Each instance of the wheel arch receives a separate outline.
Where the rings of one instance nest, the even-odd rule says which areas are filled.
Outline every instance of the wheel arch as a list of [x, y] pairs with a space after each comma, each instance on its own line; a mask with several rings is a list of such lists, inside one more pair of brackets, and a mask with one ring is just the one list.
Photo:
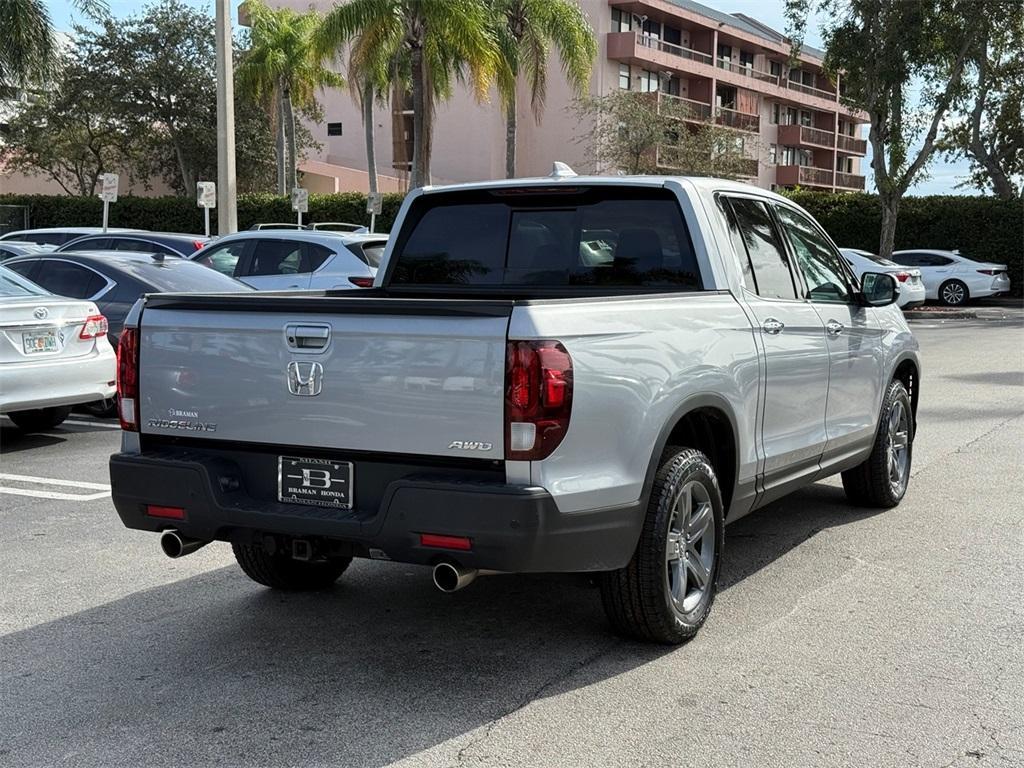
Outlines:
[[699, 450], [706, 454], [711, 462], [719, 481], [724, 513], [727, 518], [731, 503], [737, 491], [738, 472], [740, 463], [740, 444], [736, 419], [732, 407], [724, 397], [715, 393], [702, 393], [691, 396], [678, 406], [662, 428], [652, 452], [645, 479], [642, 495], [643, 509], [647, 507], [654, 484], [654, 480], [666, 446], [678, 445]]
[[917, 428], [917, 416], [920, 388], [920, 367], [916, 359], [908, 354], [897, 360], [890, 380], [900, 380], [910, 395], [915, 433]]

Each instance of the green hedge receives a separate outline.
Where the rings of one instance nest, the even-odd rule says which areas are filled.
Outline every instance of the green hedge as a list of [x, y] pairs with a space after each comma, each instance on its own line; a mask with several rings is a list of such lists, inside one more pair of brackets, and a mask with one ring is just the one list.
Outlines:
[[[968, 255], [1008, 266], [1014, 295], [1021, 296], [1024, 288], [1024, 204], [1020, 201], [1005, 201], [990, 197], [972, 196], [928, 196], [924, 197], [906, 197], [902, 200], [898, 217], [895, 241], [896, 249], [929, 248], [949, 250], [958, 249]], [[787, 193], [788, 197], [805, 208], [821, 223], [840, 246], [878, 251], [881, 215], [877, 196], [868, 194], [828, 194], [799, 191]]]
[[[1008, 266], [1015, 295], [1021, 295], [1024, 287], [1024, 208], [1020, 201], [1003, 201], [989, 197], [965, 196], [906, 197], [902, 202], [896, 232], [896, 248], [959, 249], [968, 254]], [[832, 194], [798, 191], [786, 194], [813, 214], [841, 246], [877, 251], [880, 228], [880, 208], [875, 194]], [[176, 197], [149, 198], [126, 196], [111, 206], [110, 226], [199, 233], [203, 231], [203, 215], [192, 198]], [[102, 219], [102, 205], [98, 198], [24, 195], [0, 195], [0, 204], [29, 206], [31, 227], [68, 226], [98, 226]], [[366, 196], [360, 192], [310, 196], [305, 222], [342, 221], [368, 224], [370, 218], [365, 212]], [[238, 223], [241, 230], [259, 222], [291, 222], [295, 217], [287, 198], [270, 195], [245, 195], [238, 199]], [[403, 196], [386, 193], [376, 230], [388, 233], [397, 214]], [[211, 227], [216, 232], [215, 210]]]
[[[197, 207], [194, 199], [182, 197], [148, 197], [124, 196], [110, 207], [109, 226], [144, 229], [156, 231], [202, 233], [204, 229], [203, 211]], [[102, 221], [102, 203], [98, 198], [34, 195], [0, 195], [0, 205], [28, 205], [30, 226], [36, 228], [59, 226], [99, 226]], [[366, 212], [366, 195], [358, 192], [309, 196], [309, 210], [303, 217], [304, 223], [334, 221], [369, 224], [369, 216]], [[290, 199], [271, 195], [244, 195], [238, 197], [238, 227], [245, 230], [256, 222], [295, 222], [296, 214], [290, 209]], [[381, 215], [377, 218], [376, 231], [389, 232], [402, 201], [401, 194], [384, 194]], [[216, 232], [216, 208], [211, 213], [211, 231]]]

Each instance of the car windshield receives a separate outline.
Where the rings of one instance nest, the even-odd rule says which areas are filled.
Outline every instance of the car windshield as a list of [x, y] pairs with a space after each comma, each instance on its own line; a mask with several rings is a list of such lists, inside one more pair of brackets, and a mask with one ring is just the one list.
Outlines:
[[44, 296], [49, 294], [39, 286], [24, 278], [12, 270], [0, 266], [0, 297]]

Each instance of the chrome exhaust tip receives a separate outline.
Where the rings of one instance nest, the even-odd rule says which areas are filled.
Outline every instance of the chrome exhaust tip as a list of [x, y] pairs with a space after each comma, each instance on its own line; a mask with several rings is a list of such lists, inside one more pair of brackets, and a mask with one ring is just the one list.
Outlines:
[[466, 568], [449, 562], [443, 562], [434, 566], [432, 576], [434, 585], [442, 592], [451, 593], [459, 590], [471, 584], [480, 573], [477, 569]]
[[179, 558], [195, 552], [210, 542], [186, 537], [181, 534], [175, 529], [168, 529], [161, 534], [160, 541], [161, 549], [166, 556], [173, 559]]

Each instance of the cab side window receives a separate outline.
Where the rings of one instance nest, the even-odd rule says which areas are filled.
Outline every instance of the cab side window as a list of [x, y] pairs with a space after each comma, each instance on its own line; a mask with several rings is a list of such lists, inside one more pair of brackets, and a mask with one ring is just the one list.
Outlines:
[[736, 231], [730, 233], [741, 261], [746, 255], [754, 280], [753, 288], [758, 295], [767, 298], [794, 299], [798, 296], [786, 252], [766, 204], [759, 200], [735, 197], [726, 201], [732, 213], [730, 228]]
[[196, 261], [219, 272], [228, 276], [234, 276], [238, 262], [245, 248], [248, 241], [242, 239], [208, 250], [200, 257]]
[[839, 255], [826, 238], [809, 218], [787, 207], [775, 206], [782, 228], [796, 256], [797, 262], [808, 289], [808, 297], [811, 301], [827, 303], [848, 303], [852, 301], [853, 290]]

